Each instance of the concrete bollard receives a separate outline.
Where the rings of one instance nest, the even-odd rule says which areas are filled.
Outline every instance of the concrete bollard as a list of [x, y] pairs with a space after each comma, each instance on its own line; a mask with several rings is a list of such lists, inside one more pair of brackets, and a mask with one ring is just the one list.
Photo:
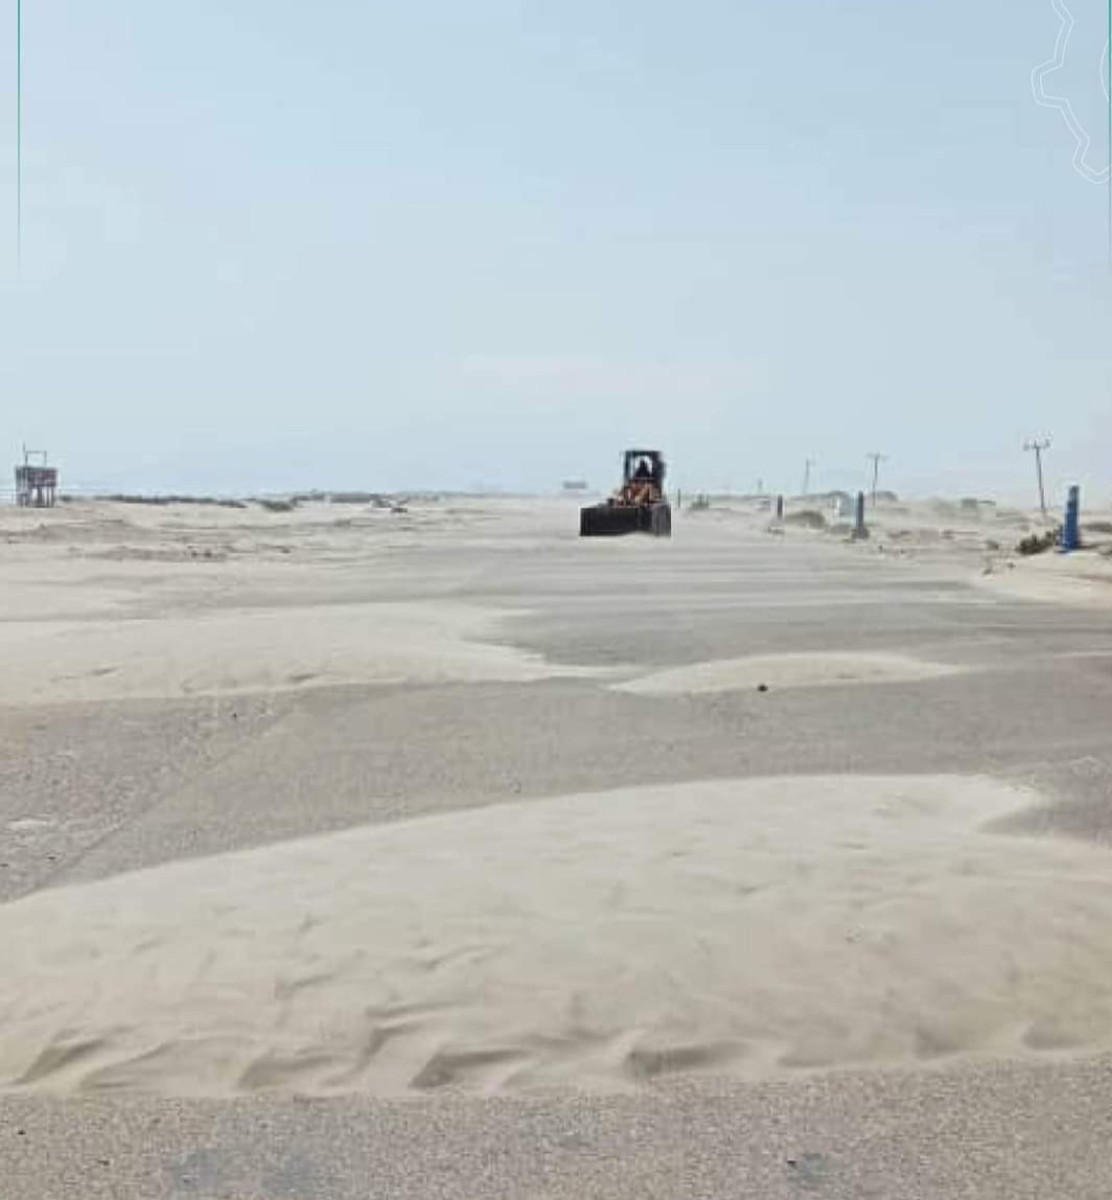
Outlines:
[[1064, 521], [1061, 550], [1066, 553], [1080, 549], [1081, 544], [1080, 531], [1080, 488], [1076, 485], [1069, 488]]
[[867, 539], [869, 535], [865, 520], [865, 504], [866, 500], [864, 492], [858, 492], [856, 500], [855, 523], [852, 536], [854, 540], [863, 540]]

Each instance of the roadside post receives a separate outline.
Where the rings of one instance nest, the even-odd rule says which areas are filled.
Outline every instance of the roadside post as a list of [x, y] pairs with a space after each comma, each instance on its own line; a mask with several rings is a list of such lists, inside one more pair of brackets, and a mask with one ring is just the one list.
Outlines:
[[779, 522], [784, 520], [785, 503], [784, 496], [782, 494], [777, 496], [776, 507], [776, 518]]
[[1080, 549], [1081, 542], [1079, 517], [1080, 513], [1080, 489], [1077, 485], [1069, 487], [1062, 537], [1062, 551], [1066, 553]]
[[865, 509], [866, 499], [864, 491], [857, 494], [856, 505], [855, 522], [852, 536], [854, 540], [864, 540], [868, 538], [868, 531], [865, 520]]

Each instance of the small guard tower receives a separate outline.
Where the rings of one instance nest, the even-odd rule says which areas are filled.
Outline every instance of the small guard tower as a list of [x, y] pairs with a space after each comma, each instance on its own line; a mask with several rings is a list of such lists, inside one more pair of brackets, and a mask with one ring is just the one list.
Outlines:
[[47, 465], [47, 452], [29, 450], [24, 446], [23, 455], [23, 463], [15, 467], [17, 505], [21, 507], [52, 508], [56, 505], [58, 475], [57, 468]]

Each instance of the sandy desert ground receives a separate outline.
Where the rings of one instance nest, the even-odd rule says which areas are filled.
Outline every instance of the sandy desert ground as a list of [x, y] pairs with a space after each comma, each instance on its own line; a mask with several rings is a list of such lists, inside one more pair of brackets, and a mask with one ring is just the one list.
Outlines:
[[776, 523], [741, 501], [679, 514], [673, 540], [579, 541], [572, 501], [425, 497], [405, 508], [309, 503], [292, 510], [75, 502], [48, 513], [0, 509], [0, 655], [0, 1173], [17, 1197], [678, 1196], [1108, 1196], [1112, 1172], [1103, 1162], [1112, 1044], [1112, 744], [1112, 567], [1104, 514], [1093, 514], [1085, 553], [1021, 558], [1012, 549], [1041, 519], [989, 504], [885, 504], [872, 514], [870, 540], [852, 544], [836, 515]]

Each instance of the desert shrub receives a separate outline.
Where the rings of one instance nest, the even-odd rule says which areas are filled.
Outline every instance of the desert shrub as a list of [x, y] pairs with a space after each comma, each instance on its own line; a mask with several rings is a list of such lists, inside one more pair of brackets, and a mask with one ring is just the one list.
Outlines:
[[825, 529], [827, 522], [826, 518], [821, 512], [811, 509], [805, 509], [798, 512], [790, 513], [785, 517], [785, 523], [800, 526], [810, 529], [817, 530]]
[[1062, 531], [1060, 527], [1056, 529], [1033, 533], [1026, 536], [1016, 545], [1016, 552], [1024, 556], [1033, 556], [1046, 552], [1060, 544]]

